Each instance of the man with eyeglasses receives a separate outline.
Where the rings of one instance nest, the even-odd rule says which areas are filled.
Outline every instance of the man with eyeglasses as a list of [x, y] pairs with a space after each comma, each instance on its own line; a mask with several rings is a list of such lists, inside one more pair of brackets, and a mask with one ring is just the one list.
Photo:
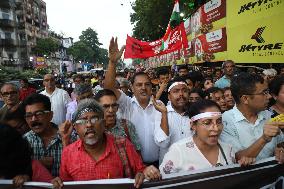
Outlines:
[[124, 137], [130, 140], [134, 145], [136, 150], [139, 151], [141, 150], [141, 146], [138, 140], [138, 138], [134, 125], [129, 121], [125, 119], [118, 119], [116, 114], [118, 110], [119, 104], [117, 104], [117, 99], [114, 92], [110, 90], [106, 89], [104, 89], [100, 91], [95, 95], [95, 100], [97, 100], [103, 108], [104, 110], [104, 116], [106, 123], [105, 127], [111, 134], [119, 136]]
[[284, 155], [283, 148], [277, 147], [280, 143], [284, 141], [284, 136], [280, 129], [284, 127], [284, 122], [276, 122], [272, 123], [270, 122], [271, 114], [267, 109], [266, 111], [271, 96], [268, 89], [268, 85], [260, 75], [246, 73], [242, 73], [237, 76], [233, 77], [232, 81], [231, 90], [233, 96], [236, 104], [231, 110], [225, 112], [222, 117], [224, 128], [221, 137], [222, 141], [234, 146], [236, 150], [236, 159], [238, 160], [245, 156], [255, 158], [259, 160], [270, 157], [275, 155], [277, 160], [282, 164], [284, 161]]
[[19, 91], [17, 87], [17, 86], [12, 83], [6, 83], [2, 85], [1, 90], [1, 94], [0, 94], [5, 104], [4, 105], [0, 110], [0, 121], [4, 121], [3, 120], [5, 116], [8, 112], [14, 112], [18, 107], [21, 102], [19, 96]]
[[134, 178], [135, 180], [134, 186], [137, 188], [141, 185], [145, 177], [151, 180], [160, 178], [159, 170], [152, 166], [146, 167], [143, 165], [142, 160], [132, 144], [124, 138], [118, 138], [105, 132], [105, 127], [106, 121], [104, 118], [104, 109], [93, 99], [85, 99], [80, 102], [77, 109], [72, 118], [72, 123], [79, 136], [80, 139], [64, 148], [62, 154], [60, 170], [60, 178], [56, 178], [53, 182], [55, 188], [62, 188], [62, 181], [72, 181], [93, 180], [104, 179], [127, 178]]
[[48, 97], [44, 95], [40, 94], [32, 94], [26, 98], [23, 102], [23, 106], [25, 110], [25, 118], [28, 125], [31, 130], [23, 136], [27, 139], [30, 144], [33, 151], [33, 156], [32, 158], [40, 161], [50, 171], [53, 176], [58, 176], [59, 172], [60, 162], [62, 149], [63, 147], [61, 139], [58, 133], [58, 126], [51, 122], [53, 116], [53, 112], [51, 110], [51, 103]]
[[214, 86], [222, 89], [226, 87], [230, 87], [231, 83], [231, 80], [234, 74], [235, 69], [235, 65], [233, 61], [232, 60], [229, 60], [225, 61], [222, 65], [223, 73], [224, 73], [223, 77], [222, 77], [216, 81]]

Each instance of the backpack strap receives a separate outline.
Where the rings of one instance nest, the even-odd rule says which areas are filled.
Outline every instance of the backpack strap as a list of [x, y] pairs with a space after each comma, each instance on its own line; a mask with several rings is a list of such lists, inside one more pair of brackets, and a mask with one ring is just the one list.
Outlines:
[[126, 139], [122, 137], [115, 136], [115, 138], [114, 142], [118, 152], [120, 158], [123, 165], [124, 172], [123, 174], [124, 178], [133, 178], [133, 176], [132, 169], [131, 169], [127, 154], [126, 149]]

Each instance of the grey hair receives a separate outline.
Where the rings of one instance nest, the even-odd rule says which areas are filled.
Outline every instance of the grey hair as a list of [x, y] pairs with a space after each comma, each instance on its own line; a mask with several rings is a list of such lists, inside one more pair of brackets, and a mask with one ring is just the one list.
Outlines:
[[266, 76], [276, 76], [277, 75], [277, 71], [275, 69], [271, 68], [272, 69], [267, 69], [263, 71], [263, 74]]
[[222, 67], [223, 70], [224, 68], [228, 63], [232, 63], [235, 64], [234, 61], [230, 60], [225, 60], [227, 61], [223, 62]]
[[84, 83], [80, 83], [82, 84], [77, 84], [74, 89], [73, 92], [77, 95], [81, 95], [88, 92], [92, 92], [92, 88], [90, 84]]
[[9, 85], [13, 87], [17, 92], [19, 92], [19, 88], [15, 83], [7, 82], [3, 84], [0, 89], [2, 92], [2, 88], [5, 86], [8, 86]]
[[89, 112], [94, 112], [98, 114], [102, 119], [104, 116], [104, 111], [100, 104], [95, 100], [90, 98], [88, 98], [79, 102], [78, 106], [75, 112], [73, 113], [72, 118], [72, 123], [73, 123], [78, 120], [79, 116], [80, 118], [82, 114]]

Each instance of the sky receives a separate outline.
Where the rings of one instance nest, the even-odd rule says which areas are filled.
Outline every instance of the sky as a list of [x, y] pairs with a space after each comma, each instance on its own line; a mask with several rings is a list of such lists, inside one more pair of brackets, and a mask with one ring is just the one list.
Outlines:
[[74, 38], [73, 42], [78, 41], [80, 35], [82, 31], [90, 27], [95, 30], [98, 34], [99, 41], [103, 44], [101, 47], [108, 49], [109, 42], [112, 36], [118, 37], [118, 41], [119, 47], [125, 44], [127, 34], [131, 36], [133, 27], [130, 22], [130, 14], [132, 11], [131, 4], [134, 0], [66, 0], [43, 0], [46, 2], [47, 12], [47, 21], [51, 30], [55, 31], [57, 33], [63, 32], [64, 37], [70, 37]]

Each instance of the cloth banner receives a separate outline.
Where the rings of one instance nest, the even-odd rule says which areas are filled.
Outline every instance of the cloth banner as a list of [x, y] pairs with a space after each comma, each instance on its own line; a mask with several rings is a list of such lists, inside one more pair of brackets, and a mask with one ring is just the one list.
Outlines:
[[177, 50], [183, 49], [185, 50], [188, 46], [184, 23], [182, 22], [181, 21], [179, 6], [179, 0], [175, 0], [175, 2], [171, 17], [165, 34], [162, 38], [156, 41], [152, 42], [147, 42], [141, 41], [129, 36], [127, 36], [125, 53], [124, 54], [124, 58], [141, 58], [146, 59], [144, 58], [154, 57], [166, 54], [173, 52]]
[[[163, 180], [154, 182], [144, 182], [141, 188], [181, 188], [199, 189], [204, 188], [214, 188], [223, 189], [234, 188], [249, 189], [253, 188], [270, 189], [274, 188], [277, 189], [284, 189], [284, 165], [279, 164], [272, 158], [269, 159], [260, 163], [246, 167], [241, 167], [237, 165], [231, 165], [222, 167], [218, 167], [210, 170], [196, 171], [189, 174], [179, 174], [173, 175], [169, 178], [164, 178]], [[73, 182], [66, 182], [64, 188], [65, 189], [106, 189], [104, 188], [113, 189], [135, 188], [133, 187], [134, 179], [110, 179], [108, 180], [87, 181]], [[52, 188], [51, 184], [47, 183], [27, 182], [23, 188], [24, 189], [37, 189]], [[13, 188], [11, 180], [0, 180], [0, 189], [11, 189]]]
[[211, 0], [203, 5], [192, 14], [192, 16], [185, 21], [185, 28], [189, 45], [188, 51], [187, 55], [189, 59], [189, 63], [214, 62], [218, 61], [222, 61], [226, 59], [227, 51], [227, 42], [226, 19], [226, 0]]
[[129, 36], [127, 36], [125, 53], [124, 54], [124, 58], [147, 58], [151, 57], [170, 53], [183, 48], [187, 48], [188, 46], [184, 25], [184, 23], [181, 23], [180, 25], [173, 29], [172, 30], [169, 26], [163, 38], [153, 42], [149, 42], [141, 41]]

